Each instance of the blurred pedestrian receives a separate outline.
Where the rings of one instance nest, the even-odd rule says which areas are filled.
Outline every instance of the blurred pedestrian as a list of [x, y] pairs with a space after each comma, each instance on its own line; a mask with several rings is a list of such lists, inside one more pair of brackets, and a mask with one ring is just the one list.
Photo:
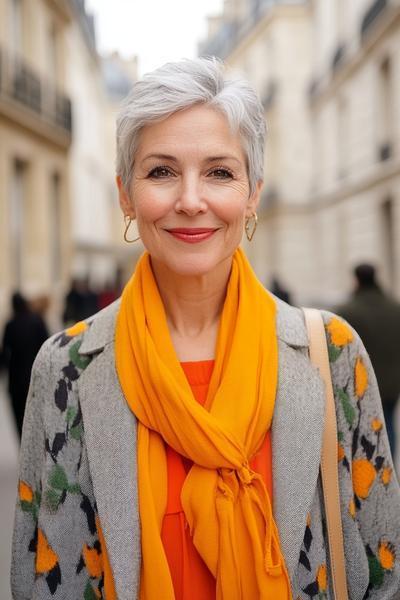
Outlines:
[[354, 292], [348, 302], [337, 309], [338, 313], [348, 321], [356, 330], [362, 339], [369, 354], [377, 378], [381, 396], [388, 435], [393, 456], [395, 452], [395, 432], [394, 415], [396, 406], [400, 393], [400, 304], [386, 294], [376, 280], [376, 275], [374, 266], [370, 264], [359, 264], [354, 270], [356, 285]]
[[98, 304], [98, 309], [101, 310], [119, 298], [119, 294], [116, 286], [109, 282], [107, 282], [103, 289], [99, 292], [97, 300]]
[[83, 306], [84, 300], [82, 287], [81, 282], [77, 279], [72, 279], [70, 288], [65, 296], [64, 305], [63, 321], [66, 326], [70, 325], [79, 321], [83, 319]]
[[23, 418], [28, 391], [32, 365], [37, 354], [44, 341], [49, 337], [46, 325], [42, 317], [38, 314], [32, 311], [27, 301], [20, 293], [16, 292], [12, 297], [12, 317], [6, 324], [3, 337], [2, 349], [3, 359], [8, 370], [8, 388], [18, 433], [21, 438]]
[[92, 289], [87, 277], [83, 279], [73, 279], [69, 290], [65, 298], [65, 306], [63, 316], [64, 324], [67, 326], [83, 320], [96, 313], [98, 309], [98, 302], [97, 295]]
[[290, 292], [282, 285], [279, 279], [275, 276], [273, 276], [271, 282], [270, 291], [278, 298], [289, 304], [292, 304]]

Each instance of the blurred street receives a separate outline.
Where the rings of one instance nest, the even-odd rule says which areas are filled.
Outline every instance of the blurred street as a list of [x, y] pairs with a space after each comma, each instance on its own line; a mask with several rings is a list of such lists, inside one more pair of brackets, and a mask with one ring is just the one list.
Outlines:
[[0, 465], [0, 530], [1, 534], [0, 555], [0, 596], [1, 600], [11, 600], [11, 595], [9, 582], [10, 556], [11, 543], [14, 509], [16, 494], [18, 451], [18, 444], [8, 398], [6, 392], [6, 382], [4, 378], [0, 376], [0, 438], [1, 442]]

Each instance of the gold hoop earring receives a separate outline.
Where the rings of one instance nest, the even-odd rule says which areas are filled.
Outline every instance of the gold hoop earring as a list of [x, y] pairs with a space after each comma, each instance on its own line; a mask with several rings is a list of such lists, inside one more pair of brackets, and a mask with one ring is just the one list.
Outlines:
[[134, 219], [132, 219], [129, 215], [125, 215], [124, 217], [125, 227], [124, 238], [125, 242], [129, 243], [133, 243], [139, 240], [140, 238], [140, 236], [134, 239], [128, 239], [127, 235], [131, 224]]
[[[245, 223], [245, 230], [246, 236], [249, 242], [251, 242], [255, 233], [257, 227], [258, 219], [256, 212], [254, 212], [251, 216], [246, 218]], [[254, 219], [253, 223], [251, 224], [251, 219]]]

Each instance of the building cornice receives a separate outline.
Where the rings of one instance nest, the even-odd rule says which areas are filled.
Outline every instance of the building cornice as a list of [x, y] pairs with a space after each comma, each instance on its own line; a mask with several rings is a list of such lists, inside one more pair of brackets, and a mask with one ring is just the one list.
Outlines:
[[384, 164], [378, 164], [371, 168], [368, 173], [348, 181], [343, 181], [336, 188], [329, 191], [321, 192], [316, 192], [311, 196], [299, 201], [279, 200], [271, 205], [266, 205], [260, 212], [259, 216], [261, 221], [268, 220], [272, 218], [290, 216], [306, 216], [310, 214], [315, 214], [318, 210], [339, 205], [345, 202], [350, 198], [374, 189], [385, 184], [390, 184], [393, 179], [400, 176], [400, 160], [393, 159]]
[[361, 44], [350, 54], [343, 56], [339, 65], [332, 71], [327, 72], [320, 80], [317, 75], [314, 79], [310, 96], [310, 104], [313, 109], [317, 109], [336, 95], [345, 82], [351, 78], [354, 74], [370, 57], [381, 41], [391, 33], [400, 24], [400, 6], [390, 5], [375, 25], [363, 36]]
[[392, 179], [400, 175], [400, 159], [394, 158], [383, 163], [377, 163], [370, 168], [367, 172], [349, 179], [349, 181], [343, 180], [340, 185], [330, 191], [314, 194], [309, 203], [315, 208], [315, 206], [326, 206], [335, 205], [344, 201], [351, 197], [364, 193], [390, 181]]
[[256, 41], [259, 36], [263, 35], [266, 29], [272, 25], [277, 21], [281, 19], [296, 19], [304, 16], [310, 13], [310, 8], [308, 4], [279, 5], [275, 5], [268, 10], [262, 17], [259, 22], [254, 25], [244, 36], [240, 38], [237, 44], [230, 53], [228, 53], [225, 59], [228, 63], [233, 63], [242, 57], [244, 52]]

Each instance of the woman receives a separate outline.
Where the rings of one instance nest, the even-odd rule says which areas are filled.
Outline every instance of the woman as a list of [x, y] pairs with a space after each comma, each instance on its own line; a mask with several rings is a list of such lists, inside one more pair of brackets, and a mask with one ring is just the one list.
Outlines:
[[[14, 598], [188, 599], [329, 598], [331, 593], [319, 468], [325, 399], [321, 379], [308, 358], [308, 340], [301, 311], [278, 300], [262, 288], [239, 246], [244, 228], [250, 241], [254, 233], [262, 179], [265, 126], [262, 107], [247, 82], [226, 79], [221, 65], [213, 59], [201, 59], [168, 64], [137, 82], [119, 114], [117, 133], [117, 179], [121, 206], [127, 222], [126, 239], [133, 219], [147, 252], [142, 256], [119, 302], [46, 342], [34, 368], [24, 427], [12, 573]], [[392, 599], [399, 595], [400, 492], [393, 471], [376, 383], [368, 357], [356, 333], [334, 315], [324, 313], [336, 395], [339, 436], [339, 471], [350, 598]]]

